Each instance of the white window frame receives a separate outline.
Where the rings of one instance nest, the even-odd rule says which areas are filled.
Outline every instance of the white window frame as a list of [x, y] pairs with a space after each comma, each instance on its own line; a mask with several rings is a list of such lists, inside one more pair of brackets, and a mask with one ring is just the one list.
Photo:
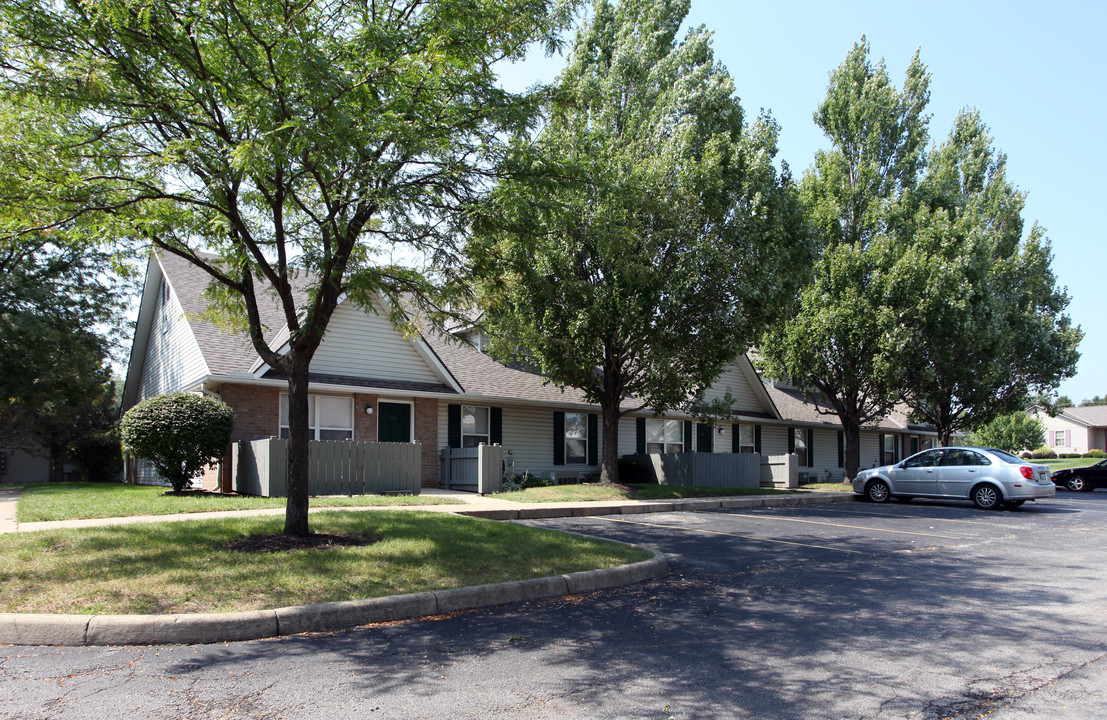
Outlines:
[[[646, 418], [646, 453], [651, 454], [661, 454], [686, 451], [684, 443], [684, 421], [661, 418]], [[668, 440], [668, 429], [675, 424], [679, 428], [680, 442]], [[659, 428], [662, 442], [651, 442], [649, 438], [657, 436]], [[661, 445], [660, 449], [651, 449], [651, 446], [657, 446]]]
[[1066, 432], [1063, 428], [1059, 430], [1052, 430], [1053, 438], [1054, 442], [1052, 443], [1054, 447], [1067, 447], [1065, 440]]
[[805, 467], [810, 467], [809, 458], [810, 449], [807, 442], [808, 438], [808, 428], [792, 428], [794, 440], [794, 449], [797, 456], [797, 465], [802, 468]]
[[[309, 423], [312, 416], [316, 419], [315, 423], [309, 426], [310, 434], [308, 439], [321, 440], [320, 435], [325, 431], [333, 432], [338, 431], [350, 433], [346, 439], [352, 440], [354, 436], [354, 396], [308, 394], [309, 410]], [[350, 410], [349, 415], [349, 427], [319, 426], [318, 421], [320, 416], [315, 405], [319, 397], [325, 397], [329, 399], [344, 399], [348, 401]], [[288, 438], [290, 433], [288, 421], [289, 394], [281, 392], [280, 396], [278, 414], [278, 436], [282, 438]]]
[[[734, 424], [732, 428], [732, 432], [738, 432], [739, 436], [739, 453], [756, 453], [756, 429], [754, 425], [748, 424]], [[749, 436], [747, 445], [745, 436], [747, 429]]]
[[[880, 450], [880, 465], [890, 465], [895, 463], [897, 455], [896, 440], [897, 435], [891, 434], [880, 434], [880, 441], [881, 445]], [[890, 453], [891, 458], [887, 457]]]
[[[476, 447], [480, 444], [490, 444], [491, 430], [491, 409], [489, 406], [467, 405], [461, 405], [461, 422], [460, 426], [461, 444], [461, 448]], [[466, 433], [465, 428], [465, 414], [466, 408], [477, 410], [483, 410], [486, 415], [486, 433]], [[479, 438], [483, 438], [483, 442], [478, 442], [471, 445], [466, 444], [466, 437]]]
[[[589, 417], [588, 413], [565, 412], [563, 424], [563, 438], [562, 436], [564, 464], [569, 465], [587, 465], [588, 461], [589, 445], [590, 439], [588, 435]], [[583, 438], [573, 437], [569, 436], [569, 429], [570, 425], [569, 420], [570, 416], [578, 416], [582, 419]], [[569, 440], [584, 440], [584, 451], [582, 456], [578, 459], [570, 455], [569, 448]]]

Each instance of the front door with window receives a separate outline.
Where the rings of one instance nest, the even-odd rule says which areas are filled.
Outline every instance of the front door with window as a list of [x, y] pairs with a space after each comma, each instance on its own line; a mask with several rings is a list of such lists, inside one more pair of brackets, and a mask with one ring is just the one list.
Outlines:
[[411, 405], [407, 403], [382, 402], [378, 403], [378, 442], [411, 443]]

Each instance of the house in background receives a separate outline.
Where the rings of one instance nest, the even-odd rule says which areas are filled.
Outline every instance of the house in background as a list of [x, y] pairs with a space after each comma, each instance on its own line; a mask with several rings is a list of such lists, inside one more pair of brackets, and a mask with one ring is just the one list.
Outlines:
[[[341, 301], [311, 365], [309, 409], [312, 437], [321, 440], [351, 439], [384, 442], [415, 442], [422, 445], [421, 484], [427, 488], [439, 484], [439, 454], [442, 449], [501, 444], [505, 460], [519, 474], [576, 478], [597, 471], [602, 453], [598, 409], [573, 389], [559, 390], [537, 374], [505, 366], [467, 342], [433, 335], [406, 337], [391, 325], [381, 304], [376, 314]], [[244, 335], [225, 332], [204, 319], [208, 275], [179, 257], [167, 254], [150, 257], [123, 396], [123, 411], [150, 397], [172, 391], [198, 392], [217, 397], [233, 408], [236, 418], [232, 441], [288, 436], [286, 379], [261, 361]], [[656, 417], [646, 411], [622, 417], [619, 428], [619, 454], [680, 452], [796, 454], [802, 478], [842, 480], [845, 446], [836, 418], [821, 414], [794, 389], [764, 383], [745, 354], [726, 367], [708, 393], [708, 399], [732, 396], [732, 417], [708, 424], [681, 412]], [[895, 413], [862, 434], [860, 467], [891, 463], [934, 443], [935, 433], [910, 425], [903, 413]], [[277, 306], [261, 309], [267, 340], [277, 348], [288, 332]], [[204, 488], [230, 490], [230, 462], [204, 476]], [[151, 466], [131, 461], [126, 472], [131, 482], [161, 483]]]
[[0, 483], [45, 483], [51, 481], [51, 460], [49, 451], [31, 442], [25, 442], [17, 446], [0, 446]]
[[1064, 408], [1054, 417], [1050, 417], [1041, 406], [1034, 406], [1027, 412], [1041, 420], [1045, 432], [1046, 444], [1058, 453], [1084, 453], [1094, 449], [1107, 450], [1107, 406], [1088, 406]]

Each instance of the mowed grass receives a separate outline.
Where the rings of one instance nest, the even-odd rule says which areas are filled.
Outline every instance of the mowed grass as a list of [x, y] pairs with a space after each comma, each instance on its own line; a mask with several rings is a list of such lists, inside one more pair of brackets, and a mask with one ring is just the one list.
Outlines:
[[566, 485], [530, 488], [519, 491], [497, 493], [489, 496], [494, 498], [524, 503], [608, 501], [628, 500], [649, 500], [758, 495], [787, 494], [792, 491], [756, 488], [718, 488], [689, 486], [636, 484], [630, 485], [608, 485], [596, 483], [592, 484]]
[[222, 549], [227, 543], [251, 536], [280, 533], [284, 519], [268, 517], [235, 518], [49, 531], [0, 535], [0, 612], [102, 614], [142, 614], [220, 612], [260, 609], [401, 594], [547, 576], [635, 562], [652, 557], [647, 551], [606, 541], [484, 519], [414, 511], [381, 510], [373, 513], [340, 511], [312, 514], [312, 532], [362, 536], [373, 541], [366, 546], [267, 553], [244, 553]]
[[[75, 519], [100, 518], [274, 508], [286, 507], [286, 499], [212, 494], [175, 496], [165, 494], [168, 488], [117, 483], [79, 483], [48, 483], [23, 485], [23, 491], [17, 506], [17, 521], [21, 523]], [[364, 495], [347, 497], [313, 497], [309, 504], [313, 507], [357, 507], [444, 504], [454, 504], [460, 501], [437, 497]]]
[[1103, 458], [1087, 457], [1089, 458], [1043, 459], [1032, 459], [1027, 462], [1038, 464], [1043, 464], [1049, 466], [1051, 472], [1064, 469], [1089, 467], [1103, 460]]
[[852, 492], [852, 484], [845, 482], [831, 482], [829, 483], [811, 483], [800, 485], [801, 489], [806, 490], [830, 492], [844, 492], [848, 493]]

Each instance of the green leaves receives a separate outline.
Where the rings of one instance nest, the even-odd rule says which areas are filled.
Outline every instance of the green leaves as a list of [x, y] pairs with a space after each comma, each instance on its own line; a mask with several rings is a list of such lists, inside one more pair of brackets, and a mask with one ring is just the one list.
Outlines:
[[[505, 357], [521, 348], [553, 383], [577, 387], [615, 421], [624, 410], [620, 403], [662, 411], [685, 407], [741, 352], [797, 290], [813, 250], [792, 187], [773, 168], [777, 127], [769, 116], [747, 125], [730, 77], [712, 56], [709, 33], [699, 27], [676, 39], [689, 3], [629, 1], [620, 3], [596, 2], [592, 17], [579, 31], [567, 67], [552, 90], [547, 122], [536, 139], [519, 138], [502, 169], [509, 176], [477, 212], [469, 251], [489, 326]], [[613, 478], [618, 437], [605, 436], [605, 478]]]

